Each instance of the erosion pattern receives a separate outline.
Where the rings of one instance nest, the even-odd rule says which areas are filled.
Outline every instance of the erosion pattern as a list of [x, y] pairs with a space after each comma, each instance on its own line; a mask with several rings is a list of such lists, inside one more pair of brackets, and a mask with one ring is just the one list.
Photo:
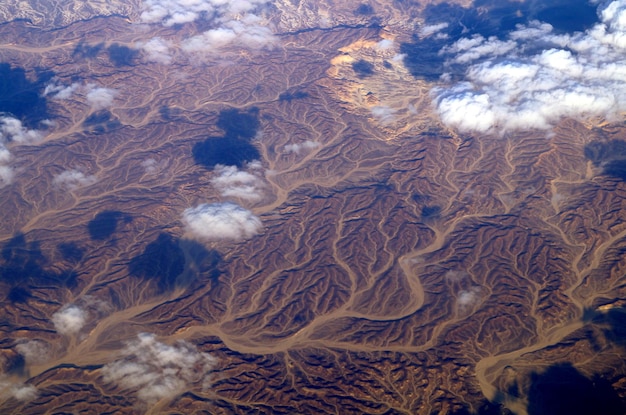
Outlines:
[[[307, 13], [321, 14], [304, 2], [298, 7], [280, 3], [276, 21], [279, 43], [262, 51], [234, 50], [165, 64], [146, 62], [133, 49], [147, 29], [132, 22], [138, 11], [113, 10], [126, 15], [74, 20], [60, 29], [34, 28], [19, 20], [0, 26], [0, 55], [11, 77], [22, 67], [26, 80], [69, 85], [75, 81], [116, 89], [110, 107], [89, 106], [84, 96], [46, 100], [48, 114], [30, 125], [42, 129], [41, 119], [52, 119], [41, 142], [30, 145], [8, 142], [16, 178], [0, 190], [2, 254], [0, 258], [0, 344], [4, 378], [36, 387], [38, 393], [29, 400], [1, 395], [0, 412], [20, 414], [67, 413], [363, 414], [504, 413], [532, 413], [540, 394], [536, 380], [550, 367], [605, 381], [620, 398], [626, 396], [623, 329], [626, 184], [617, 176], [603, 174], [606, 163], [620, 159], [620, 143], [626, 132], [621, 124], [562, 121], [550, 134], [462, 135], [444, 127], [431, 110], [428, 81], [414, 79], [401, 64], [374, 46], [381, 40], [397, 36], [350, 3], [338, 24], [302, 26]], [[160, 399], [143, 399], [138, 387], [113, 381], [108, 371], [140, 333], [153, 333], [162, 345], [186, 344], [214, 359], [210, 369], [192, 361], [196, 376], [184, 377], [185, 388]], [[181, 215], [189, 206], [234, 200], [261, 218], [263, 230], [245, 241], [197, 241], [182, 224]], [[258, 197], [224, 196], [215, 185], [218, 148], [207, 144], [230, 140], [226, 150], [262, 164]], [[63, 335], [53, 324], [53, 315], [69, 303], [81, 306], [87, 317], [80, 330]], [[398, 2], [385, 18], [396, 32], [405, 23], [409, 5]], [[152, 27], [157, 36], [185, 32], [186, 28]], [[23, 344], [40, 344], [40, 356], [19, 353]], [[80, 180], [60, 182], [57, 177], [70, 168]], [[391, 119], [371, 110], [382, 105], [394, 111]], [[61, 24], [48, 13], [46, 25]]]

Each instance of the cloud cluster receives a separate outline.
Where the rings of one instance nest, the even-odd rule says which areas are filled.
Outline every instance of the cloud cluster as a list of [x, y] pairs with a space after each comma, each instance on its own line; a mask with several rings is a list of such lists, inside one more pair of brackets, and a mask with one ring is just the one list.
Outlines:
[[118, 92], [117, 90], [110, 88], [100, 87], [92, 83], [84, 85], [77, 83], [73, 83], [70, 85], [65, 85], [57, 83], [57, 80], [53, 80], [44, 90], [43, 95], [54, 100], [64, 100], [69, 99], [75, 94], [79, 94], [84, 95], [86, 101], [90, 106], [92, 110], [98, 110], [110, 107], [113, 103], [113, 101]]
[[19, 119], [8, 116], [0, 116], [0, 188], [12, 183], [15, 173], [13, 169], [10, 165], [13, 157], [8, 147], [12, 143], [25, 145], [36, 144], [40, 142], [43, 138], [43, 133], [38, 130], [31, 130], [26, 128]]
[[78, 333], [85, 325], [87, 321], [88, 314], [86, 310], [76, 305], [70, 305], [62, 308], [60, 310], [53, 314], [51, 319], [57, 332], [63, 335], [73, 335]]
[[142, 333], [138, 335], [138, 339], [128, 343], [121, 353], [123, 358], [106, 365], [102, 368], [103, 380], [107, 383], [113, 383], [124, 389], [137, 390], [137, 397], [148, 403], [154, 403], [159, 400], [172, 398], [186, 390], [193, 384], [201, 383], [204, 390], [208, 387], [210, 373], [215, 366], [216, 360], [209, 354], [198, 351], [194, 345], [186, 342], [179, 342], [174, 345], [169, 345], [159, 342], [153, 334]]
[[288, 144], [284, 146], [284, 151], [287, 153], [292, 153], [299, 154], [304, 151], [309, 151], [319, 147], [321, 143], [311, 140], [306, 140], [305, 142], [299, 143]]
[[66, 170], [57, 175], [53, 179], [53, 185], [72, 191], [80, 188], [89, 186], [94, 184], [97, 182], [97, 178], [93, 175], [86, 175], [82, 172], [78, 170], [74, 169], [69, 169], [71, 170]]
[[215, 175], [210, 179], [211, 183], [220, 193], [224, 198], [235, 198], [244, 199], [250, 201], [255, 201], [263, 198], [263, 191], [265, 184], [260, 176], [260, 169], [262, 168], [259, 162], [253, 162], [248, 165], [250, 172], [238, 169], [237, 166], [216, 165], [213, 171]]
[[618, 118], [621, 111], [626, 111], [626, 0], [618, 0], [602, 4], [599, 9], [600, 22], [586, 31], [569, 34], [556, 34], [551, 25], [535, 21], [523, 26], [519, 26], [503, 40], [478, 36], [459, 40], [441, 51], [448, 59], [448, 64], [468, 64], [464, 81], [445, 88], [433, 89], [434, 105], [444, 123], [463, 132], [502, 132], [524, 129], [549, 129], [565, 116], [578, 119], [601, 117], [611, 120]]
[[193, 237], [207, 241], [232, 240], [236, 241], [248, 239], [262, 231], [262, 224], [259, 218], [250, 211], [234, 203], [227, 202], [225, 203], [201, 204], [195, 207], [186, 209], [183, 213], [182, 220], [186, 229]]
[[[216, 52], [222, 48], [233, 45], [254, 49], [270, 47], [276, 43], [276, 38], [260, 16], [256, 13], [263, 7], [270, 3], [270, 0], [145, 0], [141, 20], [146, 23], [160, 23], [165, 26], [170, 26], [188, 23], [203, 19], [210, 20], [214, 27], [202, 33], [183, 40], [180, 45], [183, 51], [189, 53], [199, 53], [203, 54]], [[146, 52], [146, 58], [151, 61], [167, 64], [172, 61], [172, 50], [176, 45], [171, 41], [156, 37], [146, 42], [137, 43], [137, 46]]]

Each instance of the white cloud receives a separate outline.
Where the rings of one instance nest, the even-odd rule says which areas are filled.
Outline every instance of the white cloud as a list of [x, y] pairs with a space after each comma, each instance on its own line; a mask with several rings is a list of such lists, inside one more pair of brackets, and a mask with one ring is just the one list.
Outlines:
[[4, 187], [12, 183], [14, 178], [15, 174], [13, 170], [10, 166], [6, 165], [0, 165], [0, 188]]
[[186, 230], [198, 239], [210, 241], [221, 240], [241, 240], [250, 238], [258, 233], [262, 230], [262, 224], [259, 218], [249, 211], [236, 204], [228, 202], [224, 203], [202, 204], [195, 207], [186, 209], [183, 213], [182, 220], [185, 226]]
[[388, 106], [381, 105], [379, 106], [375, 106], [371, 108], [371, 112], [373, 117], [379, 122], [384, 125], [390, 124], [395, 120], [395, 116], [396, 110]]
[[137, 390], [137, 396], [142, 400], [149, 403], [154, 403], [159, 400], [171, 398], [189, 389], [192, 385], [200, 383], [203, 389], [209, 388], [210, 374], [217, 361], [209, 354], [198, 351], [194, 345], [186, 342], [179, 342], [174, 345], [168, 345], [157, 341], [155, 335], [143, 333], [138, 335], [138, 339], [128, 343], [121, 353], [123, 358], [106, 365], [102, 368], [103, 380], [107, 383], [113, 383], [124, 389]]
[[12, 183], [16, 174], [10, 164], [13, 158], [11, 153], [8, 147], [11, 143], [25, 145], [37, 144], [42, 140], [44, 136], [43, 132], [36, 130], [30, 130], [23, 126], [22, 122], [15, 118], [8, 116], [0, 116], [0, 188], [4, 187]]
[[444, 23], [429, 25], [421, 27], [418, 33], [421, 38], [427, 37], [436, 33], [438, 33], [449, 26], [449, 24], [444, 22]]
[[57, 332], [64, 335], [72, 335], [78, 333], [83, 328], [86, 323], [87, 317], [87, 311], [76, 305], [70, 305], [65, 307], [53, 314], [51, 318]]
[[[206, 19], [211, 21], [213, 28], [202, 33], [183, 40], [180, 48], [187, 53], [210, 53], [215, 52], [224, 47], [234, 45], [254, 49], [270, 47], [276, 43], [277, 39], [266, 25], [264, 20], [256, 13], [264, 6], [270, 3], [270, 0], [147, 0], [144, 4], [144, 10], [141, 16], [142, 21], [148, 23], [160, 23], [166, 26], [189, 23], [201, 19]], [[141, 46], [148, 53], [148, 59], [163, 63], [169, 63], [171, 59], [170, 51], [173, 46], [172, 43], [155, 38]]]
[[14, 398], [20, 401], [26, 402], [32, 400], [37, 397], [38, 392], [35, 386], [30, 385], [26, 385], [22, 383], [17, 383], [13, 382], [7, 378], [3, 375], [0, 375], [0, 397], [5, 399], [10, 398]]
[[240, 170], [235, 166], [231, 166], [217, 165], [214, 169], [214, 176], [210, 179], [211, 183], [220, 193], [223, 197], [230, 198], [238, 198], [253, 201], [258, 200], [262, 198], [265, 185], [261, 178], [258, 174], [261, 166], [252, 163], [248, 166], [251, 172]]
[[98, 87], [93, 84], [89, 84], [86, 86], [87, 90], [86, 97], [87, 101], [90, 105], [93, 110], [98, 110], [106, 108], [111, 106], [116, 95], [117, 95], [117, 91], [113, 89], [102, 87]]
[[62, 188], [72, 191], [77, 189], [95, 184], [97, 182], [97, 178], [93, 175], [86, 175], [82, 172], [75, 169], [66, 170], [57, 175], [53, 179], [53, 184]]
[[38, 144], [43, 138], [43, 132], [36, 130], [30, 130], [23, 126], [22, 122], [15, 118], [8, 116], [0, 116], [0, 143], [14, 142], [20, 144]]
[[394, 41], [389, 39], [384, 39], [378, 42], [377, 41], [376, 48], [377, 50], [382, 51], [388, 50], [394, 47]]
[[479, 36], [460, 40], [442, 50], [442, 55], [451, 55], [448, 62], [466, 63], [473, 62], [466, 71], [466, 80], [448, 87], [433, 89], [434, 105], [444, 123], [461, 131], [496, 132], [525, 129], [549, 129], [564, 117], [583, 119], [591, 117], [602, 117], [611, 120], [619, 119], [621, 112], [626, 111], [626, 19], [626, 0], [617, 0], [600, 7], [601, 22], [585, 32], [557, 35], [549, 24], [534, 21], [510, 33], [507, 40], [485, 39]]
[[220, 27], [206, 31], [199, 35], [194, 36], [183, 41], [182, 46], [182, 50], [188, 53], [211, 53], [230, 45], [243, 46], [252, 49], [260, 49], [266, 47], [271, 47], [277, 40], [269, 28], [261, 25], [259, 17], [250, 14], [239, 20], [234, 20], [223, 23]]
[[50, 349], [48, 345], [44, 342], [40, 340], [27, 340], [17, 344], [15, 348], [17, 352], [23, 356], [27, 364], [38, 364], [46, 362], [50, 357]]
[[150, 158], [141, 162], [142, 167], [144, 167], [146, 174], [155, 174], [158, 170], [159, 166], [156, 160], [151, 158]]
[[451, 54], [455, 55], [452, 59], [453, 62], [464, 64], [474, 61], [484, 56], [488, 56], [493, 57], [503, 55], [511, 51], [517, 47], [517, 43], [514, 40], [502, 41], [494, 37], [486, 39], [483, 36], [477, 35], [470, 38], [465, 38], [461, 39], [450, 46], [443, 48], [439, 54]]
[[456, 304], [458, 309], [461, 313], [465, 313], [471, 309], [475, 305], [480, 301], [481, 297], [481, 291], [480, 287], [474, 286], [466, 290], [462, 290], [457, 293]]
[[146, 42], [138, 42], [137, 47], [141, 49], [146, 53], [146, 57], [148, 61], [156, 62], [164, 64], [168, 64], [172, 62], [171, 49], [173, 46], [172, 42], [159, 37], [155, 37]]
[[73, 83], [68, 86], [57, 84], [53, 82], [47, 85], [44, 91], [43, 95], [48, 96], [53, 99], [63, 100], [68, 99], [75, 93], [80, 86], [78, 83]]
[[284, 146], [284, 151], [287, 153], [294, 153], [299, 154], [303, 151], [309, 151], [319, 147], [321, 143], [311, 140], [306, 140], [305, 142], [299, 143], [288, 144]]

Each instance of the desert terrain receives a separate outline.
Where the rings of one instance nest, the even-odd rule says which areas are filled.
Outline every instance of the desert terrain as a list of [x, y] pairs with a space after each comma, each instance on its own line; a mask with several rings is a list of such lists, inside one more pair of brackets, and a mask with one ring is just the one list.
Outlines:
[[[626, 130], [622, 117], [562, 117], [547, 129], [476, 132], [448, 126], [436, 112], [432, 93], [445, 62], [436, 63], [440, 39], [427, 44], [414, 34], [436, 14], [474, 10], [471, 2], [303, 2], [262, 2], [250, 10], [201, 9], [160, 17], [151, 2], [102, 5], [95, 1], [67, 11], [31, 1], [32, 9], [0, 7], [0, 213], [0, 414], [34, 414], [501, 414], [596, 413], [621, 414], [626, 400], [625, 328], [626, 206]], [[484, 13], [510, 11], [483, 1]], [[466, 69], [461, 66], [451, 68], [452, 80]]]

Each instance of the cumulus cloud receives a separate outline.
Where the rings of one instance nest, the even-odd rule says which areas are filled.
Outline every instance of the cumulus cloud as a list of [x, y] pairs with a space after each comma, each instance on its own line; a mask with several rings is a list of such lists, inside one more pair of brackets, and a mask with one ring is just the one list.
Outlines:
[[182, 50], [189, 53], [211, 53], [230, 45], [243, 46], [253, 49], [259, 49], [273, 45], [277, 41], [270, 29], [260, 24], [261, 20], [258, 16], [250, 14], [239, 20], [233, 20], [225, 22], [218, 28], [209, 30], [185, 40], [182, 44]]
[[166, 40], [159, 37], [155, 37], [146, 42], [139, 42], [137, 45], [138, 48], [142, 50], [146, 53], [146, 59], [149, 61], [156, 62], [164, 64], [169, 64], [172, 60], [171, 49], [173, 45], [171, 41]]
[[54, 80], [52, 83], [48, 84], [44, 90], [43, 95], [49, 97], [53, 99], [63, 100], [68, 99], [77, 91], [81, 84], [75, 83], [70, 84], [72, 85], [67, 85], [57, 84]]
[[86, 99], [89, 104], [93, 110], [98, 110], [106, 108], [111, 106], [116, 95], [117, 95], [117, 90], [103, 87], [98, 87], [93, 84], [89, 84], [85, 87], [87, 88]]
[[72, 191], [77, 189], [95, 184], [97, 182], [97, 178], [93, 175], [86, 175], [81, 171], [74, 169], [66, 170], [57, 175], [53, 179], [53, 184], [59, 187]]
[[10, 165], [13, 157], [8, 147], [12, 144], [30, 145], [39, 143], [43, 139], [44, 135], [42, 131], [27, 129], [20, 120], [9, 116], [0, 116], [0, 188], [8, 185], [12, 183], [16, 173]]
[[172, 398], [188, 389], [195, 384], [201, 384], [202, 389], [206, 389], [209, 385], [211, 371], [215, 367], [216, 361], [210, 354], [201, 352], [193, 345], [184, 341], [169, 345], [159, 342], [153, 334], [142, 333], [138, 335], [138, 339], [128, 343], [121, 353], [123, 358], [106, 365], [102, 368], [103, 380], [107, 383], [113, 383], [124, 389], [137, 391], [137, 397], [148, 403], [154, 403], [159, 400]]
[[10, 398], [14, 398], [20, 401], [26, 402], [32, 400], [37, 397], [38, 392], [36, 387], [31, 385], [27, 385], [22, 383], [17, 383], [13, 382], [4, 376], [0, 374], [0, 397], [5, 399]]
[[259, 162], [248, 164], [249, 172], [240, 170], [235, 166], [231, 166], [217, 165], [214, 169], [214, 176], [210, 179], [211, 183], [220, 193], [224, 198], [238, 198], [253, 201], [258, 200], [262, 198], [265, 185], [259, 174], [262, 167]]
[[64, 335], [73, 335], [78, 333], [86, 324], [88, 315], [86, 310], [76, 305], [70, 305], [64, 307], [52, 315], [52, 321], [57, 332]]
[[84, 96], [87, 102], [93, 110], [100, 110], [111, 106], [118, 91], [110, 88], [100, 87], [92, 83], [82, 85], [78, 83], [73, 83], [69, 85], [64, 85], [54, 78], [51, 83], [48, 84], [44, 90], [43, 95], [55, 100], [63, 100], [71, 98], [74, 95]]
[[9, 116], [0, 116], [0, 142], [6, 143], [7, 142], [14, 142], [20, 144], [36, 144], [43, 139], [43, 133], [38, 130], [30, 130], [25, 127], [20, 120]]
[[506, 40], [477, 36], [460, 40], [440, 51], [451, 63], [468, 63], [464, 81], [447, 87], [434, 88], [433, 93], [434, 105], [444, 123], [461, 131], [498, 132], [525, 129], [549, 129], [564, 117], [583, 119], [591, 117], [601, 117], [611, 120], [617, 120], [626, 107], [626, 15], [626, 0], [618, 0], [602, 4], [599, 9], [600, 22], [587, 31], [570, 34], [556, 34], [550, 24], [534, 21], [509, 33]]
[[[189, 23], [197, 20], [204, 19], [210, 20], [214, 27], [202, 33], [183, 40], [180, 48], [187, 53], [212, 53], [226, 46], [235, 45], [255, 49], [269, 47], [276, 43], [276, 38], [260, 16], [256, 13], [264, 6], [268, 4], [271, 0], [234, 0], [230, 1], [218, 0], [147, 0], [144, 4], [144, 10], [141, 16], [142, 21], [148, 23], [160, 23], [165, 26]], [[146, 52], [149, 60], [165, 63], [171, 62], [171, 53], [172, 43], [156, 38], [140, 45]]]
[[251, 238], [262, 230], [262, 224], [259, 218], [249, 211], [234, 203], [224, 203], [202, 204], [195, 207], [186, 209], [183, 213], [182, 220], [187, 231], [195, 237], [201, 240], [211, 241], [224, 240], [242, 240]]
[[296, 143], [288, 144], [284, 146], [284, 151], [287, 153], [294, 153], [299, 154], [304, 151], [309, 151], [319, 147], [321, 143], [311, 140], [307, 140], [301, 143]]

